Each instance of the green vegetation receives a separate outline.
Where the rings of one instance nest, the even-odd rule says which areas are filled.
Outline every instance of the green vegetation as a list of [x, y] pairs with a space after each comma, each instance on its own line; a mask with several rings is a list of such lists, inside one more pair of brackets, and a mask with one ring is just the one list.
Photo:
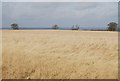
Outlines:
[[72, 30], [79, 30], [79, 26], [77, 25], [73, 25], [72, 28]]
[[58, 25], [54, 25], [53, 24], [52, 29], [59, 29]]
[[114, 22], [112, 22], [108, 24], [108, 31], [116, 31], [117, 30], [117, 26], [118, 24]]
[[19, 28], [18, 24], [14, 24], [16, 23], [12, 24], [11, 23], [11, 28], [14, 30], [19, 30]]

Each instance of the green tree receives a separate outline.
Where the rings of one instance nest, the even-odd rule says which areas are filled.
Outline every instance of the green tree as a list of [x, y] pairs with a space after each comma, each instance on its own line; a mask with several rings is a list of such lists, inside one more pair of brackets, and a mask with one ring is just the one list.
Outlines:
[[79, 26], [77, 25], [73, 25], [72, 28], [72, 30], [79, 30]]
[[54, 25], [53, 24], [52, 29], [58, 29], [59, 28], [58, 25]]
[[117, 26], [118, 24], [114, 22], [112, 22], [108, 24], [108, 31], [116, 31], [117, 30]]
[[18, 24], [14, 23], [15, 24], [11, 24], [11, 28], [14, 30], [19, 30], [19, 28]]

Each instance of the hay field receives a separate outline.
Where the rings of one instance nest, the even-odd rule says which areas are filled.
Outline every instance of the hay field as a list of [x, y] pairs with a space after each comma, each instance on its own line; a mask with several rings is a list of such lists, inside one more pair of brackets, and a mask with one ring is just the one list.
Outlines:
[[62, 30], [20, 30], [16, 31], [8, 30], [3, 30], [2, 33], [2, 48], [2, 54], [3, 62], [2, 71], [3, 75], [2, 78], [5, 79], [29, 79], [27, 78], [34, 79], [89, 79], [117, 79], [118, 77], [118, 34], [117, 32], [99, 31], [82, 31]]
[[2, 80], [2, 31], [0, 31], [0, 80]]

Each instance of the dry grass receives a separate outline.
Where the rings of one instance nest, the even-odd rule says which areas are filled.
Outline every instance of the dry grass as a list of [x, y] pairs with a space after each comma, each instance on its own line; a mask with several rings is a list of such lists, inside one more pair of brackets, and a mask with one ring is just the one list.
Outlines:
[[3, 74], [2, 78], [6, 79], [11, 78], [9, 79], [17, 78], [21, 79], [19, 78], [25, 79], [23, 78], [40, 79], [88, 79], [86, 78], [93, 79], [117, 79], [118, 77], [118, 50], [118, 37], [117, 32], [113, 32], [103, 31], [102, 32], [98, 31], [81, 31], [61, 30], [34, 30], [12, 31], [8, 30], [10, 31], [4, 31], [2, 32], [3, 36], [2, 38], [3, 42], [3, 53], [3, 64], [2, 69]]
[[2, 31], [0, 31], [0, 81], [2, 78]]

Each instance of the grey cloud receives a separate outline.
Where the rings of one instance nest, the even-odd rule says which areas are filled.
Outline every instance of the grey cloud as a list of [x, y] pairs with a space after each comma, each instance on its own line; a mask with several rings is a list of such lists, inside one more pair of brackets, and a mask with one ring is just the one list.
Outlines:
[[46, 27], [51, 25], [54, 24], [58, 24], [62, 26], [70, 26], [74, 24], [79, 24], [84, 27], [87, 26], [87, 27], [91, 26], [96, 27], [102, 27], [106, 26], [106, 23], [108, 23], [112, 21], [116, 21], [117, 23], [117, 3], [107, 2], [102, 2], [104, 3], [98, 2], [77, 2], [79, 3], [71, 2], [57, 2], [59, 3], [53, 2], [33, 2], [20, 2], [16, 3], [15, 1], [14, 3], [10, 2], [12, 3], [3, 3], [3, 26], [9, 26], [7, 25], [13, 22], [20, 23], [22, 27], [23, 26], [28, 26], [26, 27], [33, 26], [38, 26], [36, 27], [42, 26]]
[[2, 3], [0, 1], [0, 29], [2, 26]]

